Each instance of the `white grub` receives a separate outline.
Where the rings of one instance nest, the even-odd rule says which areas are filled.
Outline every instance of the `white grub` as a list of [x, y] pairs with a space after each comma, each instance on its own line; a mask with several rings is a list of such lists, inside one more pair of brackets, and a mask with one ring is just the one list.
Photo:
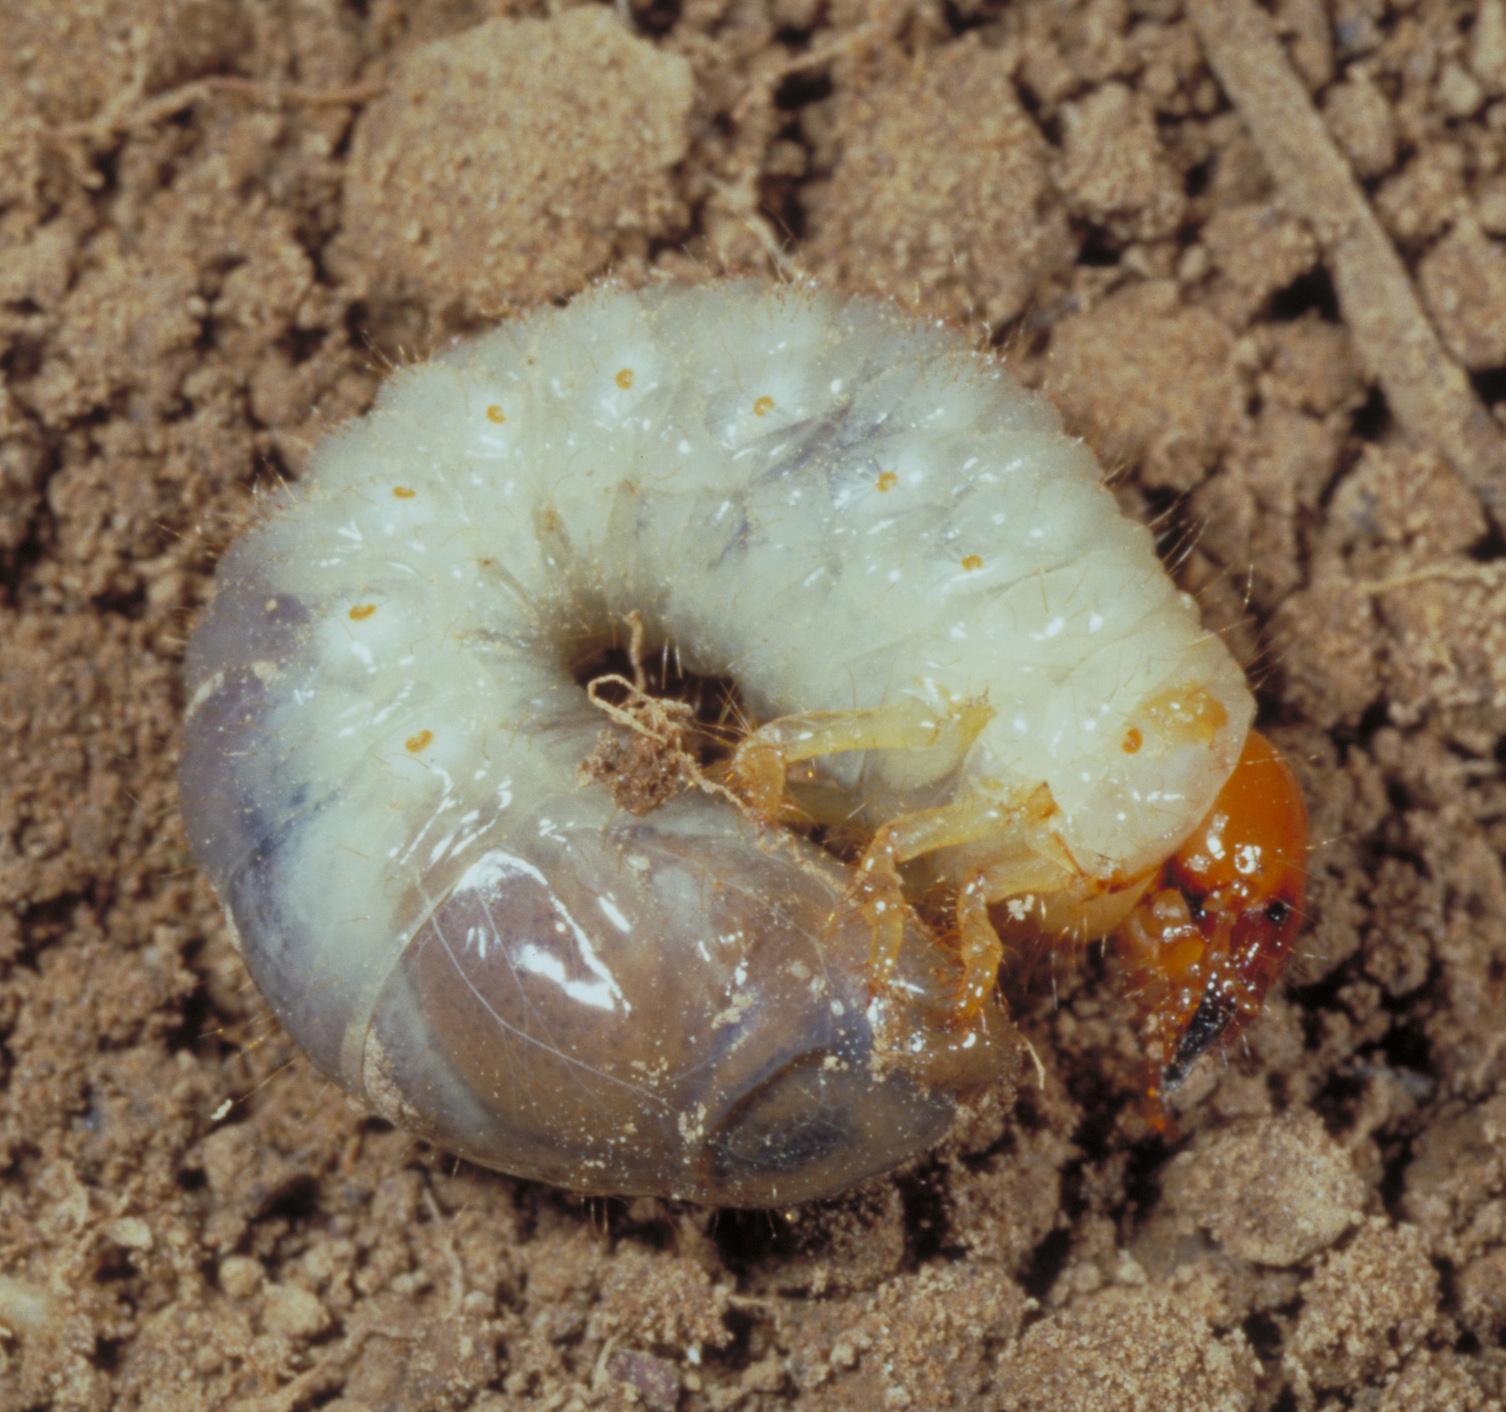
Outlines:
[[[849, 868], [793, 832], [776, 843], [723, 792], [689, 789], [637, 819], [577, 773], [607, 724], [571, 671], [583, 651], [621, 639], [631, 614], [692, 673], [733, 678], [755, 722], [812, 712], [897, 708], [939, 724], [930, 748], [848, 750], [810, 763], [862, 828], [966, 798], [997, 800], [1010, 821], [984, 842], [939, 850], [928, 866], [945, 883], [982, 864], [1015, 866], [1053, 925], [1085, 927], [1085, 896], [1159, 865], [1202, 818], [1237, 759], [1254, 707], [1241, 672], [1164, 572], [1147, 529], [1121, 516], [1088, 449], [1063, 434], [1054, 410], [944, 328], [809, 288], [734, 281], [595, 292], [511, 323], [391, 378], [370, 413], [327, 439], [281, 511], [232, 547], [219, 570], [219, 594], [192, 642], [183, 789], [192, 839], [238, 928], [248, 964], [284, 1021], [325, 1070], [359, 1093], [369, 1045], [382, 1047], [383, 1109], [424, 1112], [417, 1129], [487, 1164], [565, 1184], [766, 1205], [836, 1190], [937, 1140], [957, 1092], [1000, 1071], [992, 1005], [965, 1044], [932, 1038], [898, 993], [869, 1003], [862, 918], [840, 920]], [[867, 1025], [884, 1010], [914, 1031], [891, 1047], [951, 1055], [935, 1073], [862, 1062], [878, 1045]], [[899, 991], [923, 991], [931, 937], [915, 922]], [[944, 728], [965, 702], [987, 707], [981, 734], [958, 742]], [[640, 1136], [630, 1153], [597, 1142], [592, 1125], [607, 1133], [630, 1111]], [[457, 992], [471, 1011], [455, 1020], [425, 1010]], [[488, 1049], [457, 1064], [444, 1045]]]

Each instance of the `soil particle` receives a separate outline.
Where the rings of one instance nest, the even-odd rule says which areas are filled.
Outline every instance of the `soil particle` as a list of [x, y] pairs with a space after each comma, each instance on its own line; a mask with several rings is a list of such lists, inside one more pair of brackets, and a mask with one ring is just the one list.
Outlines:
[[1245, 1337], [1237, 1331], [1220, 1332], [1214, 1320], [1217, 1314], [1196, 1297], [1152, 1286], [1134, 1285], [1100, 1290], [1031, 1326], [998, 1366], [994, 1405], [1003, 1410], [1057, 1408], [1072, 1412], [1113, 1407], [1136, 1412], [1230, 1412], [1252, 1405], [1257, 1365]]
[[1162, 1181], [1163, 1209], [1157, 1220], [1205, 1230], [1216, 1244], [1239, 1260], [1281, 1268], [1306, 1262], [1331, 1245], [1358, 1220], [1365, 1190], [1346, 1153], [1326, 1135], [1314, 1114], [1294, 1114], [1279, 1118], [1237, 1122], [1203, 1137], [1168, 1164]]
[[926, 1265], [917, 1275], [888, 1282], [872, 1292], [827, 1305], [819, 1316], [789, 1329], [792, 1344], [786, 1365], [796, 1393], [818, 1405], [848, 1407], [971, 1408], [996, 1398], [1005, 1377], [994, 1358], [1019, 1329], [1025, 1312], [1025, 1296], [983, 1262], [964, 1266]]
[[1060, 194], [1049, 178], [1047, 144], [1009, 87], [999, 83], [1006, 57], [967, 40], [928, 53], [905, 72], [882, 60], [830, 102], [818, 119], [815, 160], [830, 172], [811, 184], [806, 203], [811, 241], [801, 260], [815, 276], [843, 286], [898, 296], [942, 317], [997, 326], [1040, 302], [1052, 279], [1071, 265], [1074, 245]]
[[1396, 1369], [1430, 1331], [1437, 1317], [1438, 1279], [1421, 1234], [1410, 1225], [1368, 1221], [1348, 1246], [1324, 1256], [1303, 1288], [1304, 1306], [1297, 1319], [1286, 1361], [1298, 1379], [1326, 1389], [1374, 1381], [1380, 1373]]
[[382, 96], [366, 110], [356, 127], [341, 219], [351, 275], [387, 298], [410, 298], [439, 320], [493, 316], [571, 293], [612, 264], [644, 257], [651, 239], [663, 238], [683, 224], [686, 214], [675, 194], [671, 171], [685, 154], [692, 86], [690, 65], [631, 35], [607, 10], [582, 8], [549, 21], [496, 19], [402, 55]]
[[1431, 315], [1447, 347], [1462, 366], [1476, 371], [1506, 365], [1506, 323], [1499, 312], [1506, 303], [1506, 253], [1472, 221], [1461, 221], [1428, 251], [1419, 264], [1418, 281]]
[[[1227, 445], [1241, 416], [1241, 399], [1234, 344], [1226, 325], [1202, 309], [1185, 307], [1176, 286], [1167, 280], [1126, 285], [1095, 307], [1065, 318], [1054, 330], [1045, 388], [1075, 426], [1082, 430], [1106, 465], [1137, 464], [1148, 486], [1186, 491], [1197, 485]], [[1205, 370], [1203, 377], [1189, 383], [1175, 372], [1190, 364]], [[1126, 361], [1125, 349], [1137, 345], [1137, 356]]]
[[1108, 83], [1091, 91], [1084, 99], [1063, 106], [1062, 154], [1055, 175], [1073, 214], [1105, 229], [1115, 240], [1126, 243], [1170, 237], [1185, 215], [1186, 199], [1182, 177], [1167, 158], [1157, 130], [1154, 102], [1119, 83]]

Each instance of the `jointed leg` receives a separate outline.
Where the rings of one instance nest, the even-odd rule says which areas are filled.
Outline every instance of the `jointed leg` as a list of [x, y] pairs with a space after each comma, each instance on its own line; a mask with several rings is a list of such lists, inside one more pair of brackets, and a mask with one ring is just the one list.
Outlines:
[[[743, 740], [727, 766], [726, 785], [765, 823], [794, 821], [800, 817], [787, 792], [788, 771], [793, 764], [833, 754], [870, 750], [907, 752], [892, 772], [923, 782], [940, 778], [957, 766], [994, 712], [985, 702], [973, 699], [938, 711], [918, 701], [899, 701], [877, 708], [795, 714], [768, 722]], [[1057, 807], [1044, 784], [1014, 802], [975, 796], [941, 807], [902, 815], [879, 827], [858, 864], [858, 880], [851, 898], [871, 926], [871, 982], [876, 991], [895, 982], [910, 908], [898, 868], [923, 855], [1016, 832], [1032, 822], [1044, 826]], [[1004, 947], [989, 916], [989, 904], [1061, 881], [1063, 860], [1024, 855], [975, 869], [963, 879], [956, 900], [956, 944], [961, 973], [957, 1010], [959, 1024], [974, 1020], [992, 993]]]
[[965, 1024], [979, 1015], [992, 993], [1004, 952], [1003, 943], [989, 916], [987, 896], [982, 873], [975, 873], [960, 887], [956, 904], [959, 958], [962, 966], [963, 980], [958, 1002], [958, 1019]]
[[937, 778], [957, 764], [994, 712], [982, 701], [967, 701], [940, 712], [918, 701], [898, 701], [883, 707], [795, 714], [771, 720], [743, 740], [727, 766], [727, 784], [765, 823], [779, 823], [798, 813], [789, 802], [786, 789], [789, 766], [823, 756], [856, 751], [879, 750], [934, 753], [935, 758], [924, 761], [928, 777]]
[[[880, 828], [859, 864], [854, 900], [870, 925], [872, 938], [871, 967], [875, 990], [893, 983], [897, 974], [908, 908], [898, 865], [940, 849], [979, 842], [1015, 829], [1033, 820], [1043, 823], [1057, 808], [1043, 785], [1013, 804], [977, 796], [946, 806], [901, 816]], [[1061, 878], [1061, 863], [1028, 857], [972, 870], [960, 885], [956, 903], [957, 945], [962, 974], [957, 1014], [960, 1023], [974, 1019], [992, 991], [1004, 948], [989, 915], [990, 904]]]

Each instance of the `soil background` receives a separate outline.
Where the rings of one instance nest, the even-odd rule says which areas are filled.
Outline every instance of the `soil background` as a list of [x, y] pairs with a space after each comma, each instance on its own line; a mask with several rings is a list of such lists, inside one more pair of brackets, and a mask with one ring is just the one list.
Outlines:
[[[0, 1409], [314, 1409], [690, 1408], [1477, 1409], [1506, 1405], [1506, 475], [1506, 4], [1495, 0], [1017, 0], [629, 0], [615, 8], [448, 0], [0, 0]], [[1314, 821], [1308, 920], [1295, 973], [1255, 1027], [1189, 1081], [1176, 1136], [1152, 1133], [1141, 1114], [1135, 1021], [1098, 950], [1009, 982], [1010, 1002], [1045, 1066], [1011, 1115], [979, 1113], [940, 1151], [841, 1200], [783, 1213], [714, 1212], [652, 1200], [590, 1201], [458, 1164], [353, 1108], [291, 1048], [244, 977], [209, 889], [188, 858], [174, 795], [182, 644], [222, 548], [261, 491], [298, 474], [317, 437], [367, 405], [386, 370], [512, 310], [566, 297], [609, 272], [630, 281], [738, 269], [881, 292], [996, 344], [1120, 475], [1115, 485], [1259, 682], [1264, 724], [1300, 770]]]

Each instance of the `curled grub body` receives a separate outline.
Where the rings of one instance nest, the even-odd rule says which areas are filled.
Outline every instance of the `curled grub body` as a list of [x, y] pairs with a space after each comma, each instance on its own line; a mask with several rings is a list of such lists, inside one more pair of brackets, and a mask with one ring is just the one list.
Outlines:
[[[328, 439], [282, 510], [229, 549], [217, 593], [192, 641], [182, 787], [190, 836], [228, 911], [249, 969], [284, 1023], [323, 1070], [391, 1118], [480, 1163], [585, 1191], [658, 1193], [745, 1206], [783, 1204], [837, 1191], [935, 1144], [967, 1096], [1008, 1076], [1016, 1051], [993, 987], [1000, 931], [1080, 939], [1124, 924], [1220, 796], [1243, 750], [1254, 705], [1240, 670], [1164, 573], [1146, 529], [1120, 516], [1087, 449], [1062, 434], [1054, 411], [944, 329], [809, 290], [732, 282], [597, 293], [510, 324], [391, 379], [371, 413]], [[623, 645], [626, 624], [687, 673], [736, 682], [740, 710], [729, 751], [635, 812], [581, 764], [634, 726], [587, 687], [588, 664]]]

